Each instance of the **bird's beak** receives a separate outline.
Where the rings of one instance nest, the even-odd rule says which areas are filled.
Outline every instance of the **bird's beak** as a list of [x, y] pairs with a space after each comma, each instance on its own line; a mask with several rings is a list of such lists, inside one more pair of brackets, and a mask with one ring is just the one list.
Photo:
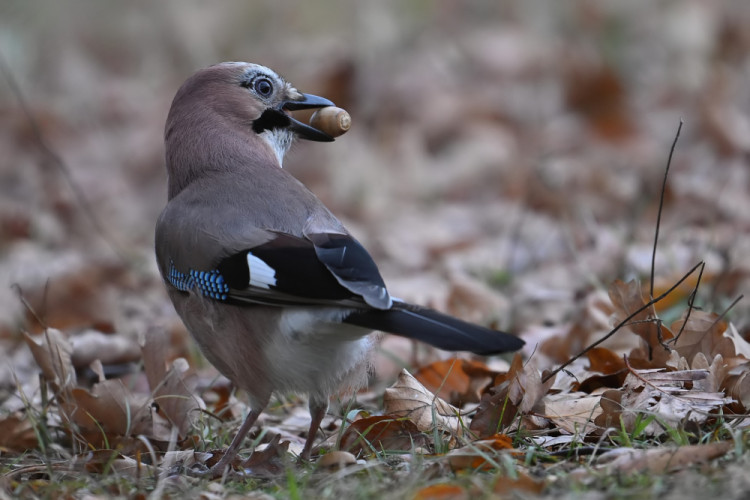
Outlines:
[[282, 105], [283, 108], [289, 111], [293, 111], [307, 109], [313, 109], [331, 106], [335, 106], [333, 102], [327, 99], [317, 96], [309, 94], [301, 94], [303, 99], [285, 101]]
[[[302, 99], [284, 101], [281, 106], [281, 110], [290, 111], [322, 108], [335, 105], [330, 100], [317, 96], [309, 94], [302, 94]], [[326, 142], [330, 142], [335, 141], [333, 137], [315, 128], [301, 122], [289, 116], [289, 123], [287, 127], [295, 133], [300, 138], [313, 141]]]

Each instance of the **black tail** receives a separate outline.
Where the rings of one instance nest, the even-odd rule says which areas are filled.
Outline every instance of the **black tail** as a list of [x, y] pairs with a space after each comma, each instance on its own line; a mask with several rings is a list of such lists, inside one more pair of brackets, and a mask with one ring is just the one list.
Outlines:
[[378, 330], [421, 341], [444, 350], [453, 351], [467, 351], [483, 355], [488, 355], [518, 350], [524, 345], [524, 341], [513, 335], [474, 325], [430, 309], [401, 302], [395, 302], [390, 310], [369, 309], [356, 311], [345, 318], [344, 322], [370, 329]]

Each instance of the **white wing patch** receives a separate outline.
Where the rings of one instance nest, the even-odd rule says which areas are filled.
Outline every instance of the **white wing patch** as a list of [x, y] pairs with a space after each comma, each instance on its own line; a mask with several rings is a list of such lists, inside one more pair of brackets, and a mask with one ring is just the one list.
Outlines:
[[247, 261], [250, 278], [249, 285], [262, 288], [269, 289], [269, 287], [276, 284], [276, 271], [261, 259], [249, 252], [247, 253]]

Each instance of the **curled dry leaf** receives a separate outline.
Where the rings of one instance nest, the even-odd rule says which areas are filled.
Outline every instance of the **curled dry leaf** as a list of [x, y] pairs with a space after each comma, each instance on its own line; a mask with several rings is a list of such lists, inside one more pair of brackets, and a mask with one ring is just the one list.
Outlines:
[[83, 388], [75, 388], [71, 390], [72, 401], [62, 404], [62, 408], [69, 419], [77, 425], [79, 431], [87, 441], [100, 447], [108, 443], [116, 442], [118, 437], [141, 434], [152, 436], [150, 412], [148, 408], [148, 398], [144, 395], [134, 395], [124, 386], [120, 380], [106, 380], [94, 385], [90, 391]]
[[580, 58], [568, 66], [564, 80], [566, 101], [570, 108], [581, 114], [593, 131], [602, 138], [613, 142], [623, 140], [631, 136], [637, 130], [626, 102], [627, 88], [621, 77], [611, 66], [602, 64], [593, 64]]
[[603, 387], [616, 388], [621, 387], [627, 375], [627, 368], [622, 357], [609, 349], [602, 347], [595, 347], [586, 354], [589, 362], [589, 366], [587, 370], [580, 374], [575, 374], [580, 377], [581, 382], [575, 381], [572, 385], [572, 389], [586, 393], [591, 393]]
[[[255, 477], [266, 477], [268, 478], [280, 476], [286, 471], [288, 466], [285, 460], [289, 447], [289, 441], [281, 441], [281, 435], [275, 435], [267, 445], [262, 448], [258, 447], [249, 458], [242, 462], [241, 466], [246, 472]], [[219, 459], [219, 456], [213, 457]], [[211, 461], [211, 465], [215, 464]]]
[[387, 414], [398, 417], [406, 417], [413, 421], [420, 431], [427, 432], [437, 427], [437, 428], [454, 436], [459, 436], [463, 433], [458, 409], [439, 398], [424, 387], [421, 383], [405, 370], [403, 369], [396, 382], [389, 388], [385, 390], [384, 401], [384, 409]]
[[724, 337], [728, 338], [732, 341], [736, 355], [747, 360], [750, 360], [750, 343], [742, 337], [733, 324], [729, 322], [728, 328], [723, 333]]
[[[31, 310], [43, 314], [46, 324], [54, 325], [63, 330], [92, 326], [101, 331], [115, 331], [112, 321], [115, 316], [116, 304], [111, 293], [105, 293], [115, 286], [126, 287], [131, 285], [133, 276], [122, 262], [109, 262], [96, 259], [92, 260], [76, 259], [62, 272], [50, 269], [49, 281], [40, 286], [32, 287], [24, 290], [24, 295], [30, 306]], [[33, 328], [39, 328], [38, 323], [31, 312], [28, 312], [28, 324]]]
[[[648, 368], [652, 367], [659, 368], [666, 366], [670, 361], [674, 364], [671, 351], [661, 343], [672, 338], [672, 333], [658, 320], [654, 307], [650, 306], [631, 318], [626, 327], [642, 339], [642, 346], [632, 351], [630, 355], [631, 363], [638, 368]], [[646, 304], [640, 287], [635, 280], [625, 283], [617, 279], [609, 289], [609, 295], [615, 308], [615, 319], [618, 324]]]
[[211, 453], [205, 452], [197, 452], [191, 449], [189, 450], [167, 450], [162, 456], [160, 466], [162, 470], [167, 470], [173, 468], [182, 468], [189, 469], [196, 464], [204, 464], [212, 457]]
[[18, 452], [23, 452], [28, 450], [35, 449], [38, 445], [37, 435], [30, 419], [25, 416], [20, 412], [16, 412], [12, 414], [3, 416], [0, 420], [0, 427], [3, 431], [0, 435], [0, 450], [12, 450]]
[[595, 347], [588, 352], [587, 356], [590, 362], [590, 370], [596, 372], [608, 375], [616, 374], [626, 370], [626, 366], [622, 356], [618, 355], [607, 348]]
[[413, 500], [468, 500], [470, 497], [466, 489], [459, 485], [443, 483], [443, 484], [430, 485], [421, 488], [412, 496]]
[[154, 466], [132, 458], [124, 456], [117, 451], [110, 449], [102, 449], [98, 450], [89, 450], [85, 453], [73, 457], [71, 462], [77, 465], [82, 465], [85, 470], [90, 473], [102, 473], [106, 472], [110, 474], [114, 472], [125, 475], [134, 479], [151, 475], [155, 472]]
[[[551, 326], [535, 326], [524, 329], [522, 337], [527, 341], [527, 345], [539, 345], [537, 351], [555, 363], [561, 364], [580, 352], [583, 348], [599, 338], [611, 329], [610, 319], [614, 310], [612, 303], [603, 291], [594, 291], [586, 296], [580, 310], [573, 315], [574, 323]], [[634, 339], [616, 336], [606, 340], [603, 345], [614, 351], [629, 350], [634, 343]]]
[[485, 439], [475, 441], [463, 447], [453, 450], [445, 456], [452, 470], [456, 472], [467, 470], [489, 470], [496, 467], [496, 463], [491, 462], [498, 453], [502, 451], [514, 450], [512, 440], [509, 436], [502, 434], [497, 434]]
[[135, 397], [118, 380], [108, 380], [95, 384], [91, 390], [76, 387], [75, 371], [72, 361], [73, 349], [65, 334], [56, 329], [48, 329], [36, 339], [26, 334], [25, 338], [37, 363], [55, 391], [57, 396], [61, 416], [65, 422], [75, 424], [71, 430], [80, 438], [97, 447], [116, 444], [119, 438], [134, 432], [152, 436], [151, 428], [143, 423], [149, 420], [149, 411], [145, 409], [147, 401], [146, 397]]
[[[158, 405], [150, 406], [151, 395], [134, 393], [118, 379], [103, 380], [99, 361], [92, 363], [100, 375], [100, 381], [89, 389], [77, 387], [73, 359], [74, 349], [64, 333], [54, 329], [49, 329], [35, 338], [26, 334], [26, 340], [37, 363], [55, 391], [61, 416], [64, 422], [74, 425], [68, 430], [94, 447], [111, 447], [132, 436], [142, 435], [155, 441], [167, 442], [170, 438], [170, 424], [175, 425], [182, 436], [186, 435], [196, 408], [200, 408], [200, 401], [185, 387], [184, 374], [187, 369], [185, 360], [178, 360], [168, 372], [164, 365], [164, 353], [155, 340], [144, 348], [146, 370], [149, 375], [149, 381], [155, 389], [153, 396]], [[100, 346], [112, 345], [104, 342]]]
[[545, 481], [536, 479], [521, 471], [518, 471], [516, 479], [506, 475], [500, 475], [494, 485], [493, 492], [503, 498], [509, 498], [522, 497], [517, 492], [521, 492], [532, 495], [540, 495], [543, 491], [545, 487]]
[[640, 450], [623, 448], [605, 453], [598, 458], [597, 462], [601, 469], [626, 473], [647, 472], [651, 474], [662, 474], [675, 471], [699, 463], [703, 463], [722, 456], [731, 450], [734, 445], [731, 441], [723, 441], [700, 445], [689, 445], [676, 448], [672, 447], [662, 447]]
[[469, 428], [481, 437], [490, 436], [510, 426], [519, 415], [522, 419], [525, 428], [536, 429], [546, 427], [547, 420], [537, 415], [544, 413], [539, 403], [555, 382], [555, 376], [543, 383], [539, 371], [530, 363], [524, 365], [520, 355], [516, 354], [507, 373], [497, 376], [492, 387], [483, 395], [477, 412]]
[[152, 389], [152, 396], [158, 407], [158, 412], [177, 428], [180, 436], [184, 438], [192, 427], [192, 423], [201, 409], [205, 408], [205, 403], [192, 392], [186, 384], [186, 376], [188, 372], [188, 365], [185, 359], [177, 358], [167, 370], [165, 363], [167, 356], [167, 333], [160, 329], [150, 329], [143, 340], [142, 348], [144, 367], [149, 384]]
[[57, 329], [49, 328], [40, 335], [34, 337], [24, 332], [24, 337], [34, 357], [44, 376], [53, 386], [56, 391], [76, 386], [76, 377], [71, 358], [73, 349], [65, 334]]
[[396, 450], [407, 451], [417, 448], [426, 448], [430, 445], [427, 436], [418, 428], [416, 424], [407, 418], [395, 417], [391, 415], [365, 417], [352, 423], [345, 431], [341, 439], [340, 448], [357, 456], [363, 454], [367, 455], [384, 450]]
[[643, 431], [645, 435], [658, 436], [666, 432], [664, 426], [677, 427], [684, 424], [685, 419], [695, 423], [702, 424], [710, 417], [710, 413], [732, 402], [731, 398], [725, 397], [722, 392], [706, 392], [695, 388], [694, 382], [708, 378], [709, 370], [658, 371], [652, 370], [635, 370], [627, 376], [623, 389], [606, 391], [602, 396], [601, 403], [602, 413], [594, 420], [599, 427], [619, 426], [621, 421], [627, 431], [632, 431], [639, 414], [655, 415], [659, 418], [651, 422]]
[[602, 411], [600, 404], [600, 397], [588, 395], [581, 393], [562, 393], [564, 394], [548, 395], [543, 399], [544, 409], [544, 416], [548, 419], [559, 429], [570, 434], [584, 436], [595, 430], [594, 420]]
[[[712, 392], [718, 392], [722, 390], [730, 370], [727, 364], [721, 355], [716, 355], [710, 364], [705, 356], [700, 352], [692, 361], [691, 368], [695, 370], [703, 370], [707, 372], [707, 376], [703, 379], [693, 381], [693, 387], [697, 390]], [[740, 370], [743, 372], [747, 370]]]
[[747, 342], [737, 335], [731, 338], [725, 335], [729, 326], [727, 322], [719, 319], [717, 314], [693, 309], [686, 323], [685, 316], [671, 325], [672, 331], [676, 334], [681, 331], [673, 346], [681, 356], [691, 363], [696, 355], [700, 353], [711, 359], [720, 354], [727, 361], [732, 360], [738, 356], [738, 350], [747, 352]]
[[458, 406], [463, 404], [479, 402], [481, 395], [480, 391], [497, 376], [498, 372], [489, 369], [485, 364], [478, 361], [458, 359], [454, 357], [449, 359], [434, 362], [422, 367], [413, 376], [430, 391], [451, 404]]

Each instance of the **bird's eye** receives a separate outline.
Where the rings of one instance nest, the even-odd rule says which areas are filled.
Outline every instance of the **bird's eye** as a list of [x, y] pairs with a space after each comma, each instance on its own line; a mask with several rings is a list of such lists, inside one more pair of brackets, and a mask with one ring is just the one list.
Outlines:
[[272, 94], [273, 90], [273, 86], [270, 80], [266, 78], [260, 78], [254, 81], [254, 90], [262, 97], [268, 97]]

